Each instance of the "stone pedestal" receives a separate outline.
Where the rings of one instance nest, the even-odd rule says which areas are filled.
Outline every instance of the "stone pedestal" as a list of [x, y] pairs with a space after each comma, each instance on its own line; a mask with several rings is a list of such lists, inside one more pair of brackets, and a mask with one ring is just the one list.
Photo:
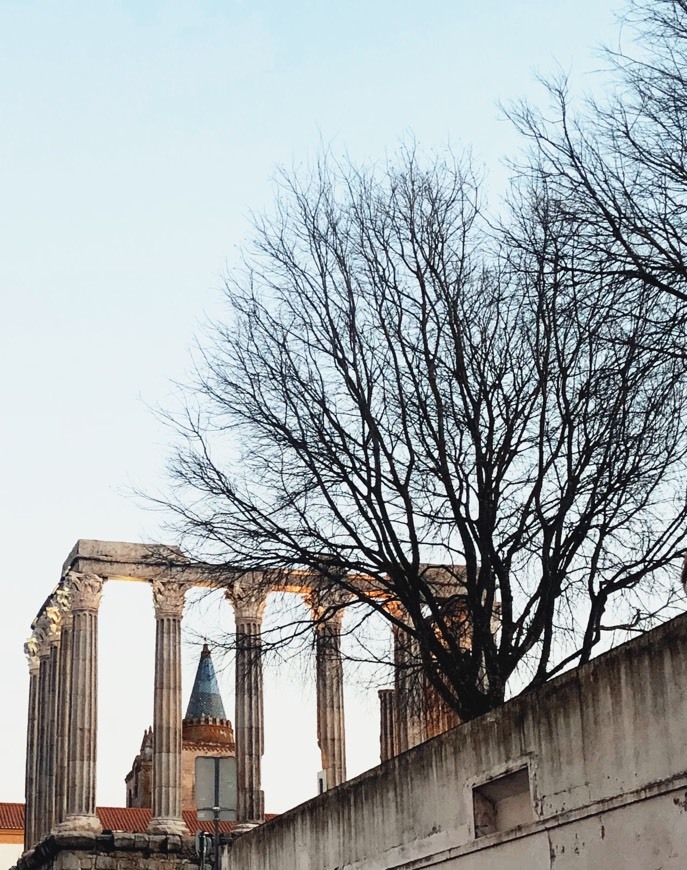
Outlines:
[[235, 726], [238, 790], [238, 822], [264, 822], [264, 795], [261, 789], [261, 761], [264, 750], [264, 723], [261, 625], [267, 595], [264, 590], [247, 588], [237, 582], [232, 591], [226, 595], [234, 606], [236, 629]]
[[153, 581], [152, 585], [156, 622], [155, 674], [154, 701], [152, 789], [152, 817], [148, 829], [150, 834], [181, 835], [188, 834], [182, 815], [181, 774], [182, 734], [181, 643], [181, 625], [186, 587], [183, 583], [169, 581]]
[[72, 605], [72, 636], [69, 735], [69, 746], [66, 779], [66, 817], [57, 827], [61, 833], [100, 833], [102, 827], [95, 813], [97, 728], [97, 650], [98, 610], [102, 594], [103, 580], [97, 575], [71, 572], [69, 577]]

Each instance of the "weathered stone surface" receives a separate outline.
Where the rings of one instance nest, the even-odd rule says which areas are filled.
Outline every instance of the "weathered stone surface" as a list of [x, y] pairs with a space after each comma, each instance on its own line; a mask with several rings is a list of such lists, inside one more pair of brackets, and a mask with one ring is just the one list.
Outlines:
[[103, 834], [97, 837], [63, 835], [46, 838], [33, 852], [25, 854], [16, 866], [16, 870], [197, 870], [193, 838], [116, 832]]
[[170, 853], [176, 853], [181, 852], [182, 848], [182, 836], [170, 835], [166, 839], [164, 845], [163, 851]]
[[156, 620], [155, 672], [152, 773], [152, 816], [148, 829], [151, 834], [166, 834], [181, 835], [188, 833], [182, 817], [181, 778], [182, 734], [181, 681], [181, 618], [184, 605], [185, 583], [153, 581], [152, 586]]
[[130, 850], [135, 848], [136, 835], [134, 833], [124, 832], [114, 832], [112, 836], [114, 849]]
[[[229, 870], [298, 870], [302, 868], [368, 870], [436, 868], [443, 870], [599, 870], [657, 869], [682, 870], [687, 864], [687, 766], [687, 615], [682, 616], [505, 705], [489, 714], [439, 736], [237, 838], [230, 853]], [[530, 789], [522, 793], [530, 815], [480, 836], [474, 798], [489, 786], [497, 788], [515, 771], [526, 771]]]
[[81, 870], [85, 863], [79, 856], [79, 855], [73, 852], [65, 852], [60, 855], [57, 863], [61, 870]]
[[72, 849], [79, 850], [89, 850], [95, 848], [97, 838], [95, 833], [77, 832], [79, 833], [56, 831], [53, 838], [59, 849], [64, 850]]

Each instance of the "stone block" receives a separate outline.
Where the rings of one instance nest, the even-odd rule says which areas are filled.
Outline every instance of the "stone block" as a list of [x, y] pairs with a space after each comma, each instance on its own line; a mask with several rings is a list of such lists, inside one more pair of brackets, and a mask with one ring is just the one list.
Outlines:
[[177, 853], [181, 852], [182, 848], [182, 837], [177, 835], [170, 835], [166, 837], [165, 851], [169, 853]]
[[113, 834], [113, 842], [115, 850], [119, 850], [120, 849], [128, 851], [135, 848], [136, 835], [134, 833], [126, 832], [118, 832]]
[[81, 870], [82, 866], [82, 856], [70, 851], [64, 851], [58, 857], [56, 863], [56, 870]]
[[159, 853], [163, 851], [167, 837], [166, 835], [150, 834], [152, 835], [148, 835], [149, 848], [151, 852], [157, 852]]
[[79, 832], [57, 831], [54, 835], [54, 840], [60, 850], [72, 850], [77, 851], [94, 849], [96, 842], [96, 834], [89, 832]]

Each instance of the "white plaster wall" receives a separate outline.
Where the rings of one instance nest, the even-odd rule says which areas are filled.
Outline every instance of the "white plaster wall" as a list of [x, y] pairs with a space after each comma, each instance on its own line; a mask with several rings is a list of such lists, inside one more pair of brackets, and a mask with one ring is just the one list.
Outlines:
[[[463, 870], [566, 868], [687, 868], [687, 619], [686, 615], [603, 656], [583, 668], [560, 677], [535, 694], [514, 700], [491, 714], [438, 737], [241, 837], [232, 849], [231, 870], [382, 870], [441, 866]], [[472, 787], [522, 764], [528, 765], [535, 821], [516, 830], [476, 840], [472, 828]]]
[[14, 865], [23, 852], [23, 846], [19, 844], [0, 844], [0, 870], [6, 870]]

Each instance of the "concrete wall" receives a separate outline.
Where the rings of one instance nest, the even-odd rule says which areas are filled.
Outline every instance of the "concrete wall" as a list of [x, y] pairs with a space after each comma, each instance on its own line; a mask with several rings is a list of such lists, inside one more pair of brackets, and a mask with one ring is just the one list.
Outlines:
[[[560, 870], [673, 869], [687, 867], [687, 616], [683, 616], [557, 679], [530, 696], [515, 699], [493, 713], [448, 732], [408, 752], [238, 838], [229, 858], [231, 870], [407, 870], [439, 866], [444, 870], [551, 869]], [[515, 770], [526, 768], [530, 794], [515, 795], [500, 815], [507, 826], [521, 818], [523, 825], [476, 837], [473, 789], [479, 789], [495, 807], [499, 795], [508, 799], [508, 782], [521, 781], [524, 774], [483, 785]]]

